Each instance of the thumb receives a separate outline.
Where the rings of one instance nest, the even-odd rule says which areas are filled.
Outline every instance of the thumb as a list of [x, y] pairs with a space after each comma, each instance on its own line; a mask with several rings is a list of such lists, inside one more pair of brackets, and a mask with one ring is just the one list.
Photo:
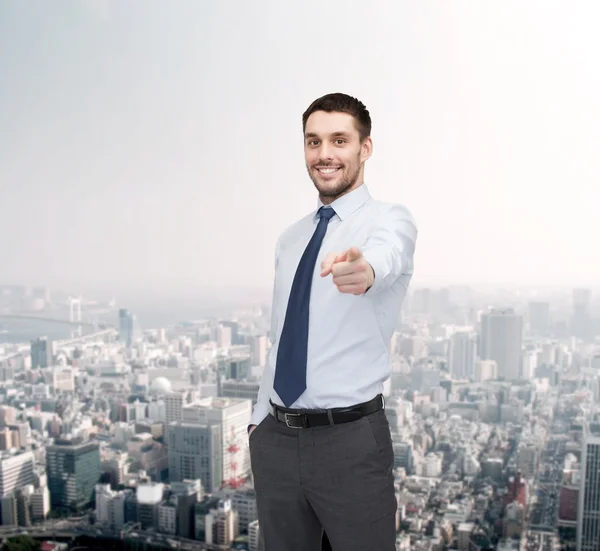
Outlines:
[[349, 262], [353, 262], [358, 260], [363, 257], [362, 256], [362, 252], [356, 247], [352, 247], [347, 251], [346, 256], [348, 257], [345, 259]]

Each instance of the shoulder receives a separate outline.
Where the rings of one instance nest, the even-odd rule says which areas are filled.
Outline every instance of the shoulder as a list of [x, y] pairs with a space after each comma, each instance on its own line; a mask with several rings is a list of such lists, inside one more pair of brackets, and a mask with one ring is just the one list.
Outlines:
[[394, 203], [377, 200], [371, 198], [369, 201], [370, 214], [381, 224], [386, 225], [390, 224], [395, 226], [399, 225], [403, 227], [412, 227], [416, 235], [418, 230], [416, 220], [412, 213], [407, 206], [401, 203]]
[[314, 211], [313, 211], [285, 228], [280, 234], [277, 243], [277, 248], [280, 249], [284, 248], [288, 245], [294, 243], [308, 234], [310, 235], [314, 229], [313, 224]]

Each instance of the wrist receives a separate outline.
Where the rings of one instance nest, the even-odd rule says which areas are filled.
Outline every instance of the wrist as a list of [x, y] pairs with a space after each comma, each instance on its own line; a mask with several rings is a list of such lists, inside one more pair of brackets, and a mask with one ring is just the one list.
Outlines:
[[373, 286], [375, 278], [375, 273], [373, 268], [371, 264], [367, 262], [367, 264], [369, 268], [368, 272], [369, 276], [367, 284], [367, 287], [365, 292], [367, 291]]

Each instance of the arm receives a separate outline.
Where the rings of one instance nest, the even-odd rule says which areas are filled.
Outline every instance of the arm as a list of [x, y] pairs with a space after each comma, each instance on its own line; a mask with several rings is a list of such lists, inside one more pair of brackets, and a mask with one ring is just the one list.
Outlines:
[[405, 207], [398, 205], [390, 205], [387, 211], [364, 246], [363, 251], [364, 258], [370, 265], [374, 274], [374, 281], [370, 288], [365, 292], [365, 296], [372, 296], [388, 288], [403, 274], [412, 274], [413, 268], [413, 259], [418, 231], [413, 217]]
[[[276, 308], [277, 304], [276, 299], [276, 282], [274, 280], [271, 310], [271, 321], [269, 333], [269, 339], [271, 346], [265, 364], [259, 390], [257, 402], [254, 408], [250, 424], [247, 430], [250, 432], [252, 427], [258, 425], [269, 413], [269, 401], [270, 395], [274, 382], [274, 373], [272, 367], [271, 357], [274, 352], [274, 346], [276, 338], [277, 325]], [[276, 272], [278, 261], [280, 240], [278, 240], [275, 250], [275, 270]]]

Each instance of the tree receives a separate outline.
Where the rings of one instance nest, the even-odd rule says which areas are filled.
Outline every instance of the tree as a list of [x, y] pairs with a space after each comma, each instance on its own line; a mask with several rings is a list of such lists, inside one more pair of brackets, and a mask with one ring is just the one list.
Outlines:
[[10, 538], [6, 541], [2, 547], [2, 551], [40, 551], [41, 547], [41, 543], [28, 536], [21, 535], [14, 537]]

